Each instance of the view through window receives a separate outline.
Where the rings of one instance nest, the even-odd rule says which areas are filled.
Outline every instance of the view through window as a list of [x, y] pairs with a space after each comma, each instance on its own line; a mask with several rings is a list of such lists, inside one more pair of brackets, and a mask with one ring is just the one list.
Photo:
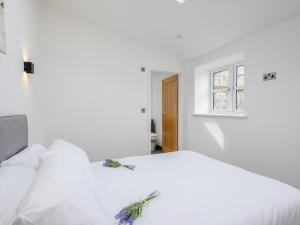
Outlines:
[[244, 98], [245, 76], [245, 67], [242, 63], [229, 66], [225, 67], [212, 71], [211, 76], [211, 111], [218, 112], [236, 112], [236, 111], [240, 112], [244, 110]]

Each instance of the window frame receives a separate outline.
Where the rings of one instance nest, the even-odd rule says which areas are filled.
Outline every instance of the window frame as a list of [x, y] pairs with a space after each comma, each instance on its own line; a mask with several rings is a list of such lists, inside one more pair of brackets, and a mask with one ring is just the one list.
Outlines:
[[[243, 66], [244, 66], [244, 70], [247, 70], [246, 69], [245, 64], [242, 62], [240, 62], [233, 65], [234, 70], [233, 77], [234, 77], [233, 88], [234, 93], [233, 96], [233, 102], [234, 104], [232, 109], [233, 112], [242, 113], [245, 111], [243, 110], [241, 110], [237, 109], [237, 92], [238, 90], [242, 90], [245, 91], [245, 80], [244, 82], [244, 86], [242, 87], [238, 87], [237, 85], [237, 81], [238, 73], [237, 75], [238, 67]], [[244, 72], [244, 80], [245, 78], [245, 71]], [[245, 92], [244, 93], [245, 95]]]
[[[242, 113], [245, 111], [243, 110], [238, 110], [237, 107], [237, 91], [240, 90], [245, 90], [245, 84], [244, 87], [238, 87], [237, 84], [237, 71], [238, 67], [243, 66], [244, 66], [245, 69], [245, 63], [243, 62], [238, 62], [233, 64], [217, 68], [213, 70], [211, 70], [210, 75], [210, 89], [209, 93], [210, 97], [210, 112], [212, 113], [216, 113], [220, 114], [225, 113]], [[228, 89], [221, 89], [215, 90], [214, 87], [214, 76], [215, 74], [227, 70], [229, 71], [229, 98], [228, 109], [224, 110], [214, 109], [214, 93], [227, 91], [226, 90]], [[244, 75], [245, 77], [245, 72]]]

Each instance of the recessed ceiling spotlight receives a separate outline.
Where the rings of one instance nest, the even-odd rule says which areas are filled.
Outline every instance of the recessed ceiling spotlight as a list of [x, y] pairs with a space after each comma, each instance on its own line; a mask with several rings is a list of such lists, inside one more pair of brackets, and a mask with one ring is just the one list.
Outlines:
[[177, 2], [181, 4], [185, 3], [186, 0], [176, 0]]

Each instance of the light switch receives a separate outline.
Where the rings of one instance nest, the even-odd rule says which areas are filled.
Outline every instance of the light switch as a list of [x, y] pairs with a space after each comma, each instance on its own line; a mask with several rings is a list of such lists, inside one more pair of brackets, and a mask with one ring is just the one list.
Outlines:
[[275, 72], [271, 72], [273, 73], [267, 73], [263, 75], [263, 81], [276, 80], [277, 76], [277, 73]]

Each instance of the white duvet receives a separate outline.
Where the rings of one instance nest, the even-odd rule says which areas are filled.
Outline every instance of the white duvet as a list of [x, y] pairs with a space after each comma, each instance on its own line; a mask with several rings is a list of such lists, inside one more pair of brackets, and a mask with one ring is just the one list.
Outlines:
[[300, 191], [282, 183], [243, 170], [190, 151], [181, 151], [177, 153], [138, 157], [132, 157], [119, 160], [124, 163], [136, 165], [136, 170], [103, 168], [102, 162], [94, 163], [92, 165], [100, 190], [108, 196], [102, 202], [105, 206], [105, 213], [108, 225], [118, 225], [114, 217], [124, 206], [149, 194], [156, 189], [162, 194], [158, 198], [152, 201], [144, 208], [143, 217], [136, 220], [135, 225], [300, 225]]

